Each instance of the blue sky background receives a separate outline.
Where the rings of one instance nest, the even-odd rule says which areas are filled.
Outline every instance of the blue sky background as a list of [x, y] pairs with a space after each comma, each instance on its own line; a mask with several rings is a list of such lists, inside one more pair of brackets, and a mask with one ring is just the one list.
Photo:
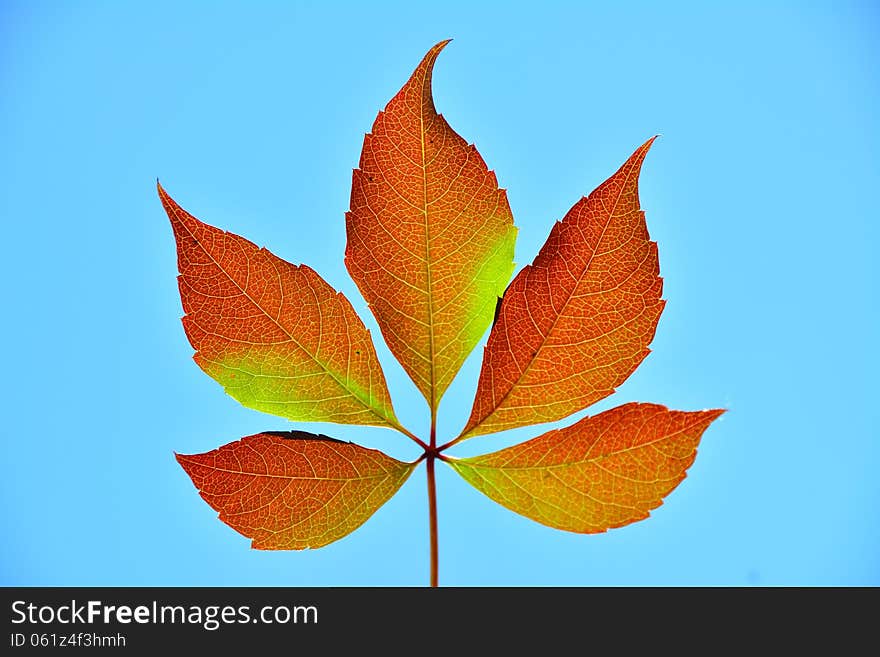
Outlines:
[[[351, 177], [366, 130], [432, 44], [453, 36], [435, 68], [435, 102], [457, 131], [477, 146], [506, 189], [520, 230], [515, 260], [527, 264], [569, 206], [611, 174], [648, 136], [661, 133], [643, 168], [641, 194], [651, 234], [658, 242], [667, 303], [649, 358], [614, 396], [592, 407], [590, 414], [635, 399], [688, 410], [722, 406], [730, 410], [707, 431], [690, 475], [650, 519], [603, 535], [583, 536], [551, 530], [497, 506], [443, 467], [439, 472], [441, 583], [452, 585], [880, 585], [880, 437], [877, 430], [878, 243], [880, 14], [875, 3], [609, 3], [408, 3], [8, 2], [0, 3], [0, 215], [3, 229], [2, 438], [0, 585], [424, 585], [429, 575], [424, 468], [419, 469], [396, 497], [354, 534], [320, 551], [255, 552], [202, 501], [172, 455], [205, 451], [250, 433], [298, 426], [385, 450], [400, 459], [418, 456], [407, 440], [385, 429], [298, 424], [242, 408], [194, 365], [181, 325], [173, 235], [154, 190], [157, 176], [182, 205], [209, 223], [234, 231], [296, 263], [306, 262], [349, 297], [374, 334], [399, 415], [406, 425], [425, 432], [426, 405], [384, 344], [342, 262]], [[469, 413], [482, 347], [478, 347], [441, 404], [440, 439], [453, 437]], [[494, 450], [537, 434], [530, 429], [469, 440], [455, 455]]]

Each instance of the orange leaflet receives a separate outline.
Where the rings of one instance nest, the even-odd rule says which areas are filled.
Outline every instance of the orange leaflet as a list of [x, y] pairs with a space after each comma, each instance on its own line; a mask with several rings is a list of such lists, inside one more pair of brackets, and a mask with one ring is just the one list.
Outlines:
[[243, 238], [203, 223], [179, 207], [160, 185], [159, 193], [177, 239], [180, 295], [185, 313], [182, 324], [196, 353], [194, 359], [204, 371], [223, 385], [227, 393], [248, 407], [296, 420], [378, 425], [399, 427], [370, 335], [348, 300], [307, 266], [294, 266]]
[[318, 548], [344, 537], [362, 524], [397, 491], [412, 471], [414, 464], [400, 462], [379, 451], [301, 431], [263, 433], [250, 436], [203, 454], [176, 456], [206, 502], [219, 513], [220, 519], [238, 532], [251, 539], [253, 548], [270, 550]]
[[467, 144], [435, 110], [431, 87], [432, 71], [436, 58], [448, 40], [431, 48], [406, 84], [379, 114], [364, 142], [359, 168], [353, 172], [350, 211], [346, 214], [348, 238], [346, 256], [348, 270], [372, 309], [388, 346], [426, 398], [433, 414], [447, 387], [492, 320], [497, 298], [502, 295], [513, 271], [513, 255], [516, 233], [506, 195], [474, 146]]
[[611, 394], [645, 358], [664, 305], [656, 244], [650, 240], [638, 197], [638, 178], [641, 166], [653, 139], [641, 146], [618, 171], [588, 196], [576, 203], [561, 222], [557, 222], [533, 264], [525, 267], [515, 278], [504, 295], [486, 347], [472, 414], [459, 439], [564, 418]]
[[696, 449], [705, 428], [725, 411], [713, 410], [694, 412], [673, 411], [657, 404], [629, 403], [592, 417], [588, 417], [567, 428], [551, 431], [529, 441], [491, 454], [459, 460], [450, 459], [450, 464], [470, 483], [496, 502], [518, 513], [551, 527], [582, 533], [596, 533], [644, 519], [684, 478], [696, 455]]

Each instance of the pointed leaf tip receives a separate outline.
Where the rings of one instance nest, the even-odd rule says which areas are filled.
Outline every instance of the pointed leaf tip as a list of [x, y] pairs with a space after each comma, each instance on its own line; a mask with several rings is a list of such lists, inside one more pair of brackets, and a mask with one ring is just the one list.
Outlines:
[[639, 150], [643, 149], [647, 153], [656, 141], [660, 136], [659, 133], [651, 137], [643, 143]]

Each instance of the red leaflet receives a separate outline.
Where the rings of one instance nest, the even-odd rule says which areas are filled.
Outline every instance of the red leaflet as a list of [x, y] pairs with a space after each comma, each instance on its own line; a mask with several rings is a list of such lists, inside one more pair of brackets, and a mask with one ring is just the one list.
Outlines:
[[475, 402], [462, 438], [564, 418], [611, 394], [645, 358], [663, 307], [656, 243], [651, 242], [638, 200], [638, 177], [641, 166], [653, 139], [640, 147], [615, 174], [588, 196], [574, 205], [562, 222], [557, 222], [533, 264], [525, 267], [507, 288], [486, 347]]
[[160, 186], [159, 193], [177, 238], [180, 294], [185, 314], [183, 324], [200, 367], [224, 386], [227, 392], [246, 406], [296, 420], [399, 426], [369, 332], [345, 297], [329, 286], [317, 273], [305, 265], [295, 266], [239, 236], [204, 224], [178, 206]]
[[403, 463], [377, 451], [303, 431], [255, 434], [203, 454], [177, 456], [177, 460], [187, 472], [207, 503], [220, 514], [220, 519], [237, 531], [252, 540], [252, 547], [259, 549], [300, 549], [321, 547], [354, 531], [396, 492], [412, 471], [414, 464]]

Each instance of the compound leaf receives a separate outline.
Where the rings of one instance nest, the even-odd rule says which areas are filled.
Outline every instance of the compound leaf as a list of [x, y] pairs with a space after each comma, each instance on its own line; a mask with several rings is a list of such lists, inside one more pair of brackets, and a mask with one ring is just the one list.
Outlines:
[[[705, 429], [725, 411], [677, 412], [655, 404], [629, 403], [492, 454], [459, 459], [442, 454], [448, 447], [473, 436], [562, 419], [611, 394], [646, 358], [664, 305], [656, 244], [650, 240], [638, 193], [639, 173], [653, 139], [640, 146], [620, 169], [556, 223], [537, 257], [511, 281], [516, 232], [506, 194], [476, 149], [456, 133], [434, 107], [431, 75], [445, 41], [434, 46], [375, 120], [352, 178], [345, 265], [374, 315], [388, 347], [426, 399], [430, 410], [430, 439], [423, 440], [402, 427], [396, 417], [371, 336], [349, 301], [306, 265], [295, 266], [239, 236], [207, 225], [185, 211], [159, 185], [159, 194], [176, 237], [184, 328], [199, 366], [245, 406], [295, 420], [377, 425], [396, 428], [425, 449], [417, 462], [405, 463], [376, 450], [301, 431], [267, 432], [246, 437], [203, 454], [175, 456], [205, 500], [226, 524], [250, 539], [255, 549], [319, 548], [352, 533], [396, 493], [422, 459], [427, 461], [432, 585], [437, 583], [436, 459], [448, 463], [469, 483], [503, 506], [545, 525], [578, 533], [601, 532], [643, 519], [685, 478]], [[459, 437], [437, 446], [437, 405], [464, 361], [491, 325], [471, 414]]]

